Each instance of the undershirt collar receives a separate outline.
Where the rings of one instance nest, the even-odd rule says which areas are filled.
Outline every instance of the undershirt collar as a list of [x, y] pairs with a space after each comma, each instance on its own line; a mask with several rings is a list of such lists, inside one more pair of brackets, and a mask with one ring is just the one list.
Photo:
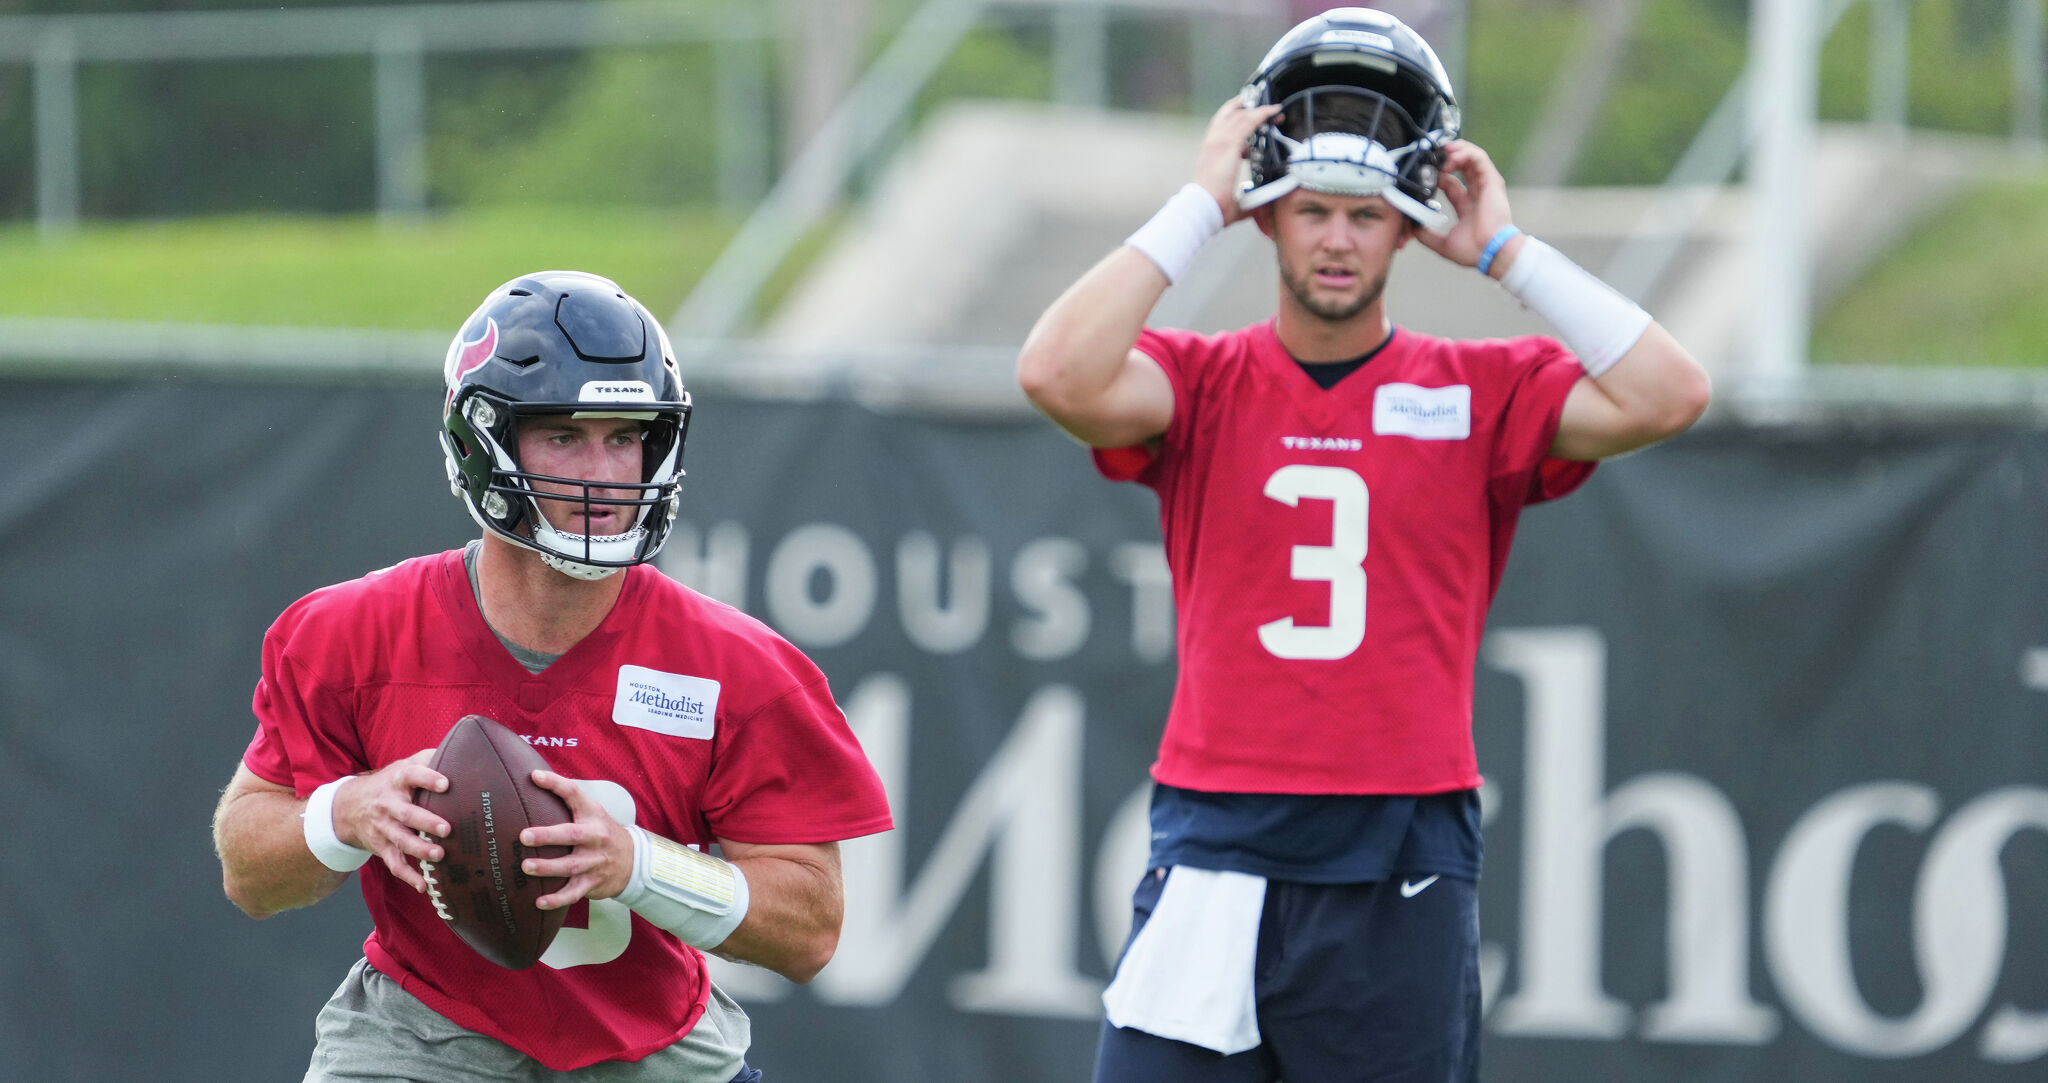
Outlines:
[[1324, 390], [1330, 390], [1339, 382], [1363, 366], [1385, 349], [1392, 340], [1394, 332], [1391, 328], [1386, 338], [1362, 355], [1347, 360], [1330, 362], [1307, 362], [1293, 358], [1306, 374]]
[[[563, 656], [558, 653], [546, 653], [533, 650], [512, 642], [491, 626], [491, 632], [520, 665], [530, 673], [538, 674]], [[479, 616], [483, 609], [478, 568], [483, 544], [481, 538], [468, 542], [464, 547], [463, 558], [470, 585], [477, 601]], [[484, 623], [489, 626], [488, 618]]]

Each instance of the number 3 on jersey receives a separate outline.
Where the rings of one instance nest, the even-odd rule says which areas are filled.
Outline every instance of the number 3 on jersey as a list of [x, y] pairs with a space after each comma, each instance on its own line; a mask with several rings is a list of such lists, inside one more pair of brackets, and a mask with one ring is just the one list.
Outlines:
[[1294, 508], [1303, 498], [1330, 501], [1332, 512], [1330, 543], [1324, 546], [1296, 545], [1291, 550], [1290, 576], [1297, 580], [1329, 584], [1329, 624], [1302, 626], [1289, 615], [1258, 627], [1259, 642], [1275, 657], [1292, 660], [1333, 660], [1348, 656], [1363, 642], [1366, 614], [1366, 578], [1363, 563], [1367, 553], [1369, 493], [1362, 477], [1350, 470], [1338, 467], [1291, 464], [1272, 473], [1264, 488], [1264, 495]]
[[[562, 927], [540, 961], [543, 965], [558, 969], [609, 962], [623, 954], [632, 937], [631, 910], [614, 898], [587, 901], [588, 921], [584, 928]], [[598, 802], [615, 821], [629, 825], [636, 822], [637, 808], [633, 796], [617, 783], [607, 780], [577, 780]]]

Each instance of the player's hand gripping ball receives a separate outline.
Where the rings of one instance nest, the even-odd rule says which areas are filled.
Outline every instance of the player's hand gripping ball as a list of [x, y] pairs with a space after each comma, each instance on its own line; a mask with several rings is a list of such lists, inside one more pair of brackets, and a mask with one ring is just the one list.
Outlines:
[[478, 714], [460, 719], [442, 741], [429, 765], [450, 780], [446, 793], [414, 790], [417, 805], [443, 818], [452, 828], [449, 838], [435, 840], [445, 849], [442, 862], [420, 862], [433, 906], [457, 936], [490, 961], [510, 969], [530, 968], [545, 952], [562, 925], [567, 910], [541, 911], [534, 901], [561, 888], [566, 878], [529, 876], [521, 870], [526, 855], [549, 859], [567, 855], [568, 846], [523, 847], [518, 840], [524, 828], [570, 822], [574, 817], [562, 798], [532, 782], [532, 771], [548, 769], [546, 762], [527, 742], [506, 727]]

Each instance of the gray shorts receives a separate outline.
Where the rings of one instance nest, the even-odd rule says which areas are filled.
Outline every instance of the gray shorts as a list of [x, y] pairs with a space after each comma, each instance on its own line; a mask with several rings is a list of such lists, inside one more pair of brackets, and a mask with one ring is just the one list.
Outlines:
[[377, 1080], [410, 1083], [540, 1083], [562, 1079], [595, 1083], [739, 1083], [760, 1077], [744, 1064], [750, 1041], [750, 1021], [742, 1008], [714, 985], [703, 1017], [683, 1039], [636, 1062], [606, 1061], [571, 1072], [556, 1072], [497, 1040], [463, 1028], [422, 1003], [363, 959], [354, 965], [316, 1019], [316, 1044], [304, 1083]]

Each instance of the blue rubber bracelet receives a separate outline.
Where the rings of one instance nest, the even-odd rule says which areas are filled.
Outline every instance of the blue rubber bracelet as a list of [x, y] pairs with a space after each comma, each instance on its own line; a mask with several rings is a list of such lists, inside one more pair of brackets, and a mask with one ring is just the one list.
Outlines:
[[1483, 275], [1488, 274], [1492, 263], [1502, 247], [1510, 240], [1523, 232], [1516, 226], [1511, 224], [1503, 227], [1495, 233], [1486, 245], [1475, 267]]

